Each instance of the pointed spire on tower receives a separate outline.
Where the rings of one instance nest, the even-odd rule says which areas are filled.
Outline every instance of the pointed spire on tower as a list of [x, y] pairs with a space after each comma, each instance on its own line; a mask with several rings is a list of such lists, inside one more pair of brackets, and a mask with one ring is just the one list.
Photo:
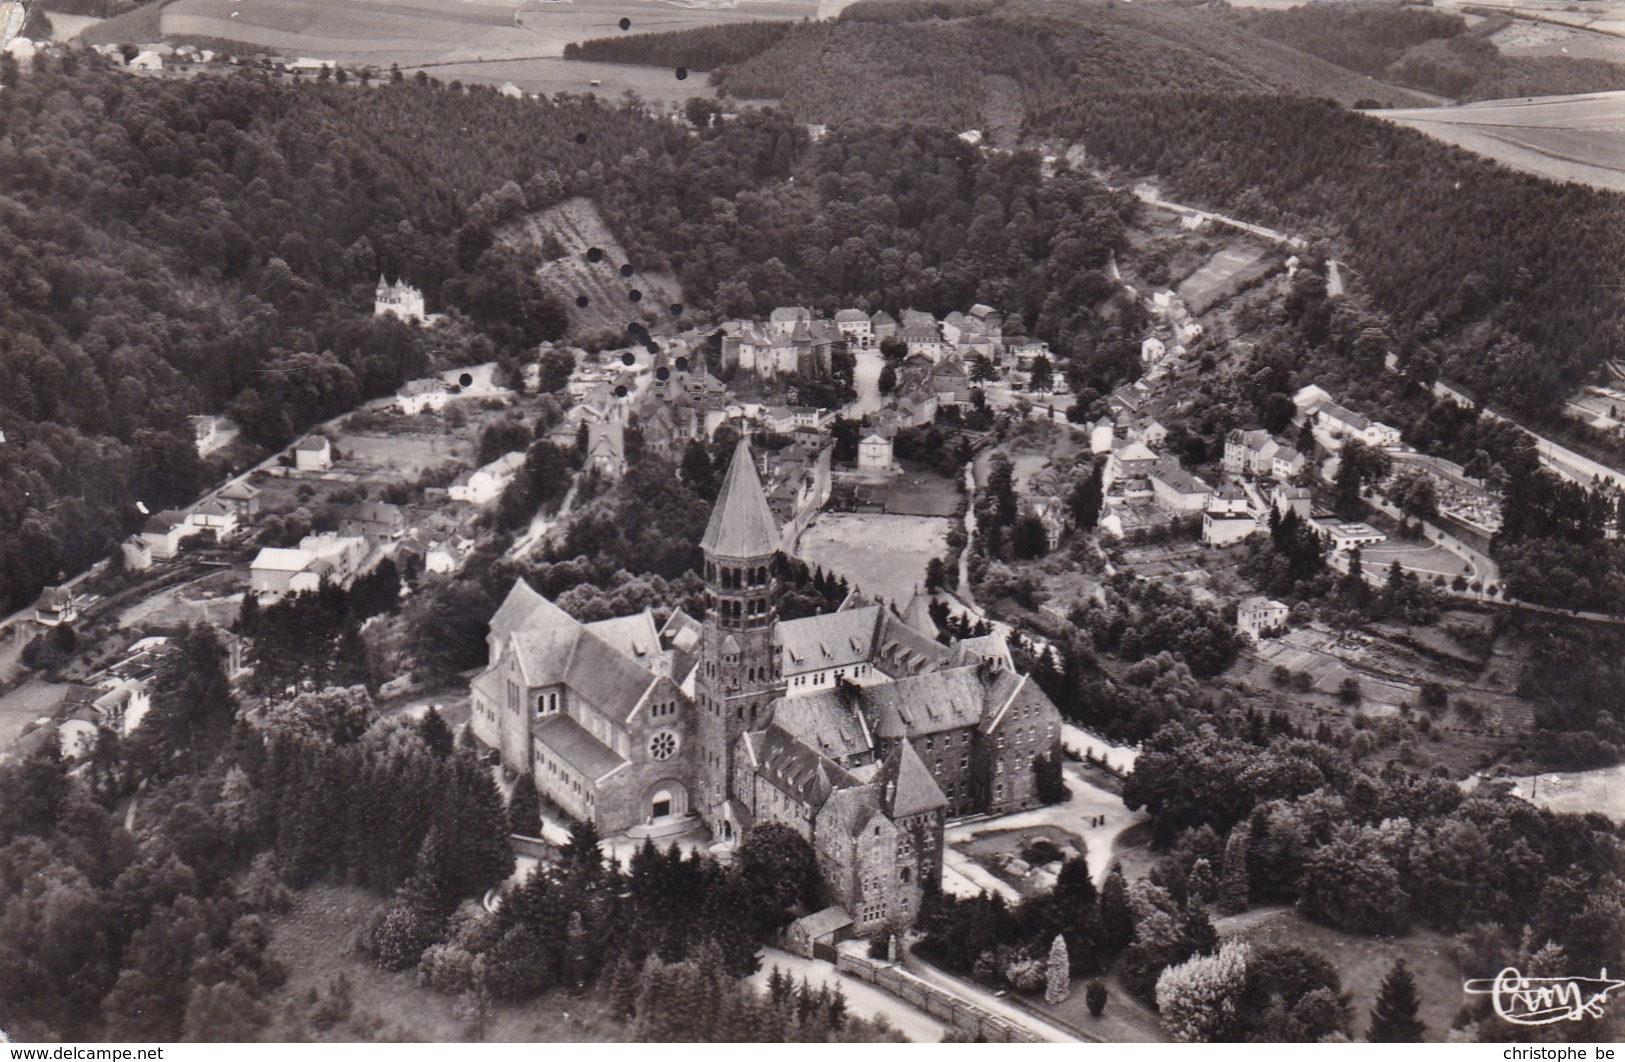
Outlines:
[[777, 551], [779, 544], [779, 531], [754, 464], [747, 439], [742, 437], [739, 442], [701, 542], [702, 549], [709, 555], [746, 558], [766, 556]]

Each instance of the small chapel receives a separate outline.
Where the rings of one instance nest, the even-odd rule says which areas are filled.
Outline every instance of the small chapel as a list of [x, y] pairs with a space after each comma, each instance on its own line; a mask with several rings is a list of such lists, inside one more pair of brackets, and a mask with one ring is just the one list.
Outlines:
[[779, 620], [781, 536], [748, 447], [741, 438], [701, 541], [708, 606], [700, 619], [679, 610], [660, 624], [652, 612], [581, 623], [519, 579], [489, 622], [488, 665], [471, 683], [473, 735], [515, 776], [529, 776], [548, 800], [607, 835], [664, 836], [704, 826], [724, 853], [764, 822], [783, 824], [803, 836], [816, 854], [826, 882], [861, 934], [891, 920], [913, 921], [927, 885], [940, 879], [944, 824], [955, 816], [1009, 813], [1038, 805], [1034, 760], [1058, 748], [1062, 724], [1057, 709], [1035, 682], [1015, 669], [1008, 647], [997, 634], [941, 645], [928, 621], [911, 610], [912, 622], [854, 592], [833, 614]]

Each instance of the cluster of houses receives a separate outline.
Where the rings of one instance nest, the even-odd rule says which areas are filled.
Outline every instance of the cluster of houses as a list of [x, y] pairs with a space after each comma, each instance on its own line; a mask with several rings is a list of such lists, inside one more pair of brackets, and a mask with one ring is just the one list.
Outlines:
[[120, 545], [121, 561], [126, 571], [139, 571], [150, 567], [154, 561], [172, 559], [180, 553], [183, 542], [196, 536], [208, 535], [216, 542], [225, 542], [235, 537], [259, 513], [260, 491], [244, 479], [238, 479], [226, 485], [189, 510], [165, 510], [150, 516], [140, 531], [126, 538]]

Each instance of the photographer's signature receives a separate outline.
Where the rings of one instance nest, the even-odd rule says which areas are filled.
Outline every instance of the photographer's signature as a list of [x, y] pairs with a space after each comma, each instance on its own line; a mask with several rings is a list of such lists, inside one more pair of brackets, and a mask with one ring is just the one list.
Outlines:
[[1524, 977], [1515, 967], [1507, 967], [1492, 979], [1472, 979], [1463, 984], [1467, 994], [1489, 995], [1496, 1014], [1511, 1024], [1534, 1026], [1601, 1017], [1610, 993], [1625, 987], [1625, 981], [1609, 978], [1605, 969], [1596, 977]]

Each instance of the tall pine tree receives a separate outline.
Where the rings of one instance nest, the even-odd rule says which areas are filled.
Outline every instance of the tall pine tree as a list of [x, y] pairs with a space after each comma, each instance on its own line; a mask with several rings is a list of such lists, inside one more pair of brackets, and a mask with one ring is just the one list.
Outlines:
[[1418, 1016], [1420, 1001], [1414, 978], [1403, 959], [1398, 959], [1381, 985], [1376, 1002], [1371, 1013], [1371, 1023], [1367, 1038], [1371, 1043], [1421, 1043], [1425, 1026]]

